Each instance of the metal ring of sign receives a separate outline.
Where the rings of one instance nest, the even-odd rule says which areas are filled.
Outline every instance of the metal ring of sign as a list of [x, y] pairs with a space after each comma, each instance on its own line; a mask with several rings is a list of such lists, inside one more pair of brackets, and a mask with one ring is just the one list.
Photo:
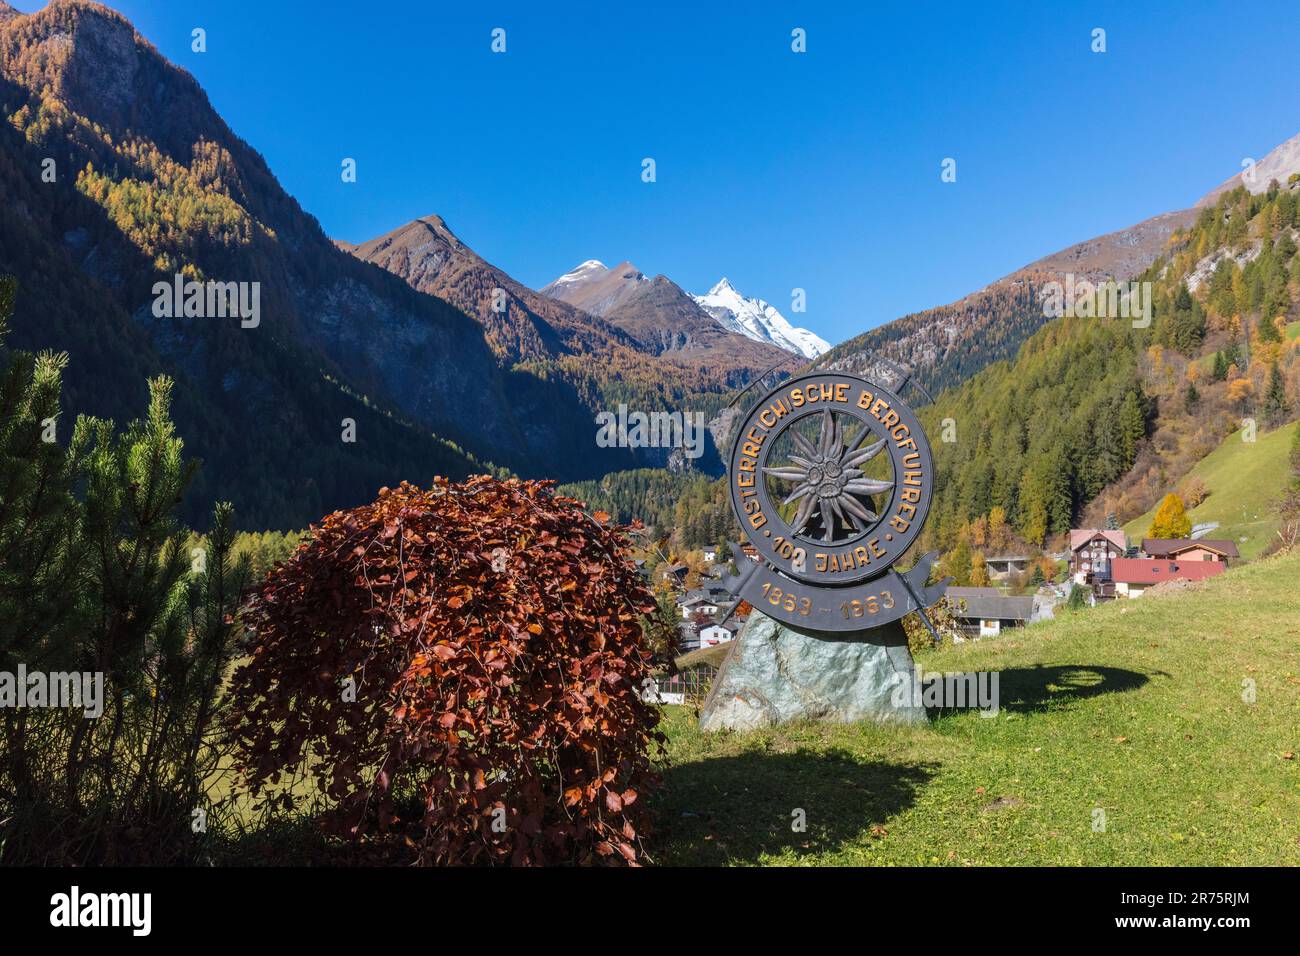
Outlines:
[[812, 630], [845, 631], [875, 627], [934, 602], [942, 593], [943, 585], [925, 588], [933, 555], [928, 555], [904, 576], [890, 570], [916, 540], [928, 514], [933, 488], [933, 460], [929, 443], [913, 410], [893, 392], [851, 374], [820, 372], [786, 380], [755, 403], [738, 430], [729, 461], [728, 481], [733, 510], [763, 564], [744, 562], [736, 593], [770, 616]]

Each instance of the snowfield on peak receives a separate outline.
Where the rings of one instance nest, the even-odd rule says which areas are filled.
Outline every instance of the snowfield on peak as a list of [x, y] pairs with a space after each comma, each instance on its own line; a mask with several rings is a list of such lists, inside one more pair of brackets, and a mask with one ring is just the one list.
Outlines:
[[694, 301], [725, 328], [754, 340], [772, 344], [810, 359], [816, 358], [832, 348], [828, 342], [807, 329], [795, 327], [773, 306], [761, 299], [745, 297], [724, 277], [703, 296], [692, 295]]
[[551, 285], [558, 286], [581, 281], [597, 272], [602, 273], [608, 271], [608, 267], [598, 260], [592, 259], [583, 262], [574, 269], [556, 279]]

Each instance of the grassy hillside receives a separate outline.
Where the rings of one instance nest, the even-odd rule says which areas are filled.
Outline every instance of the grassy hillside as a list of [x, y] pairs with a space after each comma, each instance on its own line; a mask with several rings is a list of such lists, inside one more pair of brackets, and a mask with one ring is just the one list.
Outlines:
[[[1197, 464], [1190, 474], [1201, 478], [1210, 492], [1209, 497], [1189, 513], [1194, 524], [1217, 521], [1221, 525], [1209, 536], [1236, 540], [1244, 558], [1255, 559], [1274, 538], [1278, 526], [1277, 503], [1289, 472], [1288, 453], [1298, 423], [1292, 423], [1270, 432], [1258, 434], [1255, 443], [1243, 442], [1240, 430], [1228, 437], [1221, 446]], [[1123, 527], [1131, 542], [1137, 542], [1148, 533], [1155, 512], [1154, 508]]]
[[[921, 659], [927, 671], [1000, 671], [1002, 712], [990, 720], [970, 711], [937, 718], [927, 729], [806, 725], [741, 734], [703, 735], [687, 708], [669, 708], [670, 750], [655, 857], [663, 864], [1234, 865], [1300, 865], [1300, 658], [1300, 607], [1294, 599], [1300, 554], [1240, 567], [1193, 590], [1114, 603], [995, 639], [945, 648]], [[807, 832], [791, 832], [792, 812], [806, 811]], [[1095, 809], [1105, 810], [1105, 832], [1094, 831]], [[1254, 703], [1243, 700], [1244, 681], [1254, 681]]]

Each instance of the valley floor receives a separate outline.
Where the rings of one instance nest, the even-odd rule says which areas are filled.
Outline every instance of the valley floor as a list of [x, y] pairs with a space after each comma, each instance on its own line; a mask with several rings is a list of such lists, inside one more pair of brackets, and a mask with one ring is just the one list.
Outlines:
[[[660, 828], [650, 848], [656, 863], [670, 865], [1300, 865], [1300, 553], [1243, 566], [1194, 589], [1116, 602], [981, 642], [945, 647], [919, 659], [926, 672], [1000, 670], [1002, 712], [992, 719], [971, 711], [941, 716], [923, 729], [805, 724], [751, 733], [701, 734], [692, 707], [667, 708], [668, 752], [663, 791], [656, 795]], [[806, 832], [791, 829], [799, 810], [806, 816]]]

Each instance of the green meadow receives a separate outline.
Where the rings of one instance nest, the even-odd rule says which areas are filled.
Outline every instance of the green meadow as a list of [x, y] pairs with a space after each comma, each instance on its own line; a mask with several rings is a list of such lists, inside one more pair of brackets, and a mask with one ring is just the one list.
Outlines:
[[702, 734], [691, 707], [667, 707], [668, 746], [662, 791], [655, 796], [660, 821], [651, 848], [655, 863], [670, 865], [1300, 865], [1300, 599], [1300, 553], [1257, 562], [1190, 589], [1099, 606], [983, 641], [940, 648], [919, 658], [925, 671], [999, 671], [1001, 712], [994, 718], [970, 710], [938, 716], [927, 728], [806, 724], [746, 733]]

